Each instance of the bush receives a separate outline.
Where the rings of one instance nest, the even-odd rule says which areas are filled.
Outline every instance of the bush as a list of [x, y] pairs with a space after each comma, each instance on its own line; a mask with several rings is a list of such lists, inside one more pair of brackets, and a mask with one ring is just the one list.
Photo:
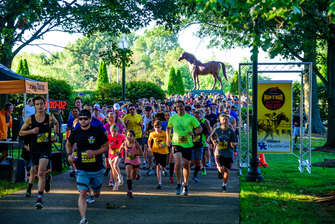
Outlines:
[[174, 67], [171, 67], [170, 73], [169, 75], [168, 88], [167, 92], [169, 96], [170, 95], [174, 93], [176, 93], [176, 77], [177, 79]]
[[[126, 99], [127, 99], [134, 103], [139, 99], [145, 98], [149, 99], [151, 97], [162, 100], [166, 97], [161, 87], [155, 84], [150, 82], [140, 81], [134, 81], [126, 83]], [[111, 83], [106, 83], [102, 85], [98, 91], [96, 91], [94, 99], [94, 103], [105, 104], [111, 105], [122, 100], [122, 89], [121, 84], [118, 84], [115, 82]]]
[[181, 72], [179, 69], [177, 70], [176, 81], [175, 85], [176, 91], [175, 93], [180, 95], [184, 95], [185, 93], [185, 89], [182, 76], [181, 73]]
[[[48, 82], [49, 95], [49, 99], [60, 100], [65, 100], [69, 101], [72, 91], [72, 86], [67, 83], [66, 81], [57, 79], [51, 77], [47, 77], [30, 75], [29, 78], [40, 81], [44, 82]], [[15, 106], [16, 104], [15, 110], [13, 115], [16, 116], [20, 116], [23, 106], [23, 102], [24, 98], [23, 94], [10, 94], [10, 102], [13, 102]], [[32, 94], [27, 94], [27, 99], [34, 97], [34, 95]], [[42, 96], [46, 98], [46, 95], [42, 95]]]

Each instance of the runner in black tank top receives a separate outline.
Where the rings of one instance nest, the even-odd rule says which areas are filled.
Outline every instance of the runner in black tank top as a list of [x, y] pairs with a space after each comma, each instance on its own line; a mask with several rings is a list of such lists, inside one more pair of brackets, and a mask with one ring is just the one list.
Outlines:
[[31, 154], [33, 162], [34, 165], [38, 165], [39, 159], [42, 158], [50, 159], [51, 151], [51, 137], [50, 139], [51, 134], [51, 130], [49, 120], [49, 115], [45, 113], [45, 118], [43, 122], [40, 123], [36, 121], [35, 115], [31, 115], [31, 124], [32, 128], [38, 127], [39, 129], [38, 133], [34, 135], [32, 139], [30, 144], [31, 148]]
[[[47, 192], [49, 192], [51, 188], [50, 183], [52, 176], [48, 174], [46, 178], [45, 171], [48, 164], [51, 153], [51, 142], [56, 140], [58, 136], [59, 125], [56, 119], [51, 115], [46, 114], [44, 109], [45, 105], [45, 100], [42, 96], [37, 96], [33, 98], [34, 106], [37, 113], [27, 118], [19, 133], [20, 136], [25, 136], [31, 134], [33, 139], [30, 144], [31, 158], [35, 169], [38, 173], [39, 180], [38, 185], [38, 195], [36, 203], [35, 208], [39, 209], [43, 208], [42, 201], [44, 189]], [[55, 133], [53, 137], [51, 137], [51, 129], [50, 124], [53, 123], [54, 127]], [[31, 129], [28, 127], [31, 126]]]

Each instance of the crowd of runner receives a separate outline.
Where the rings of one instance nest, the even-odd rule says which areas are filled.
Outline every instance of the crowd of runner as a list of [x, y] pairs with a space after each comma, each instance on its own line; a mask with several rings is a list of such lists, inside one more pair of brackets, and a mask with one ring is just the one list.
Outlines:
[[[116, 192], [120, 185], [124, 184], [124, 178], [121, 174], [119, 166], [125, 167], [126, 174], [127, 196], [133, 199], [133, 192], [132, 181], [141, 179], [140, 168], [146, 169], [146, 175], [157, 175], [157, 189], [163, 189], [162, 176], [169, 176], [169, 184], [177, 183], [175, 193], [179, 195], [189, 195], [190, 166], [194, 166], [191, 180], [195, 183], [199, 183], [198, 174], [206, 175], [206, 167], [210, 167], [213, 162], [218, 170], [218, 178], [223, 180], [221, 187], [223, 192], [227, 192], [227, 184], [231, 167], [237, 150], [238, 120], [237, 111], [239, 107], [237, 98], [233, 95], [207, 94], [193, 95], [189, 93], [185, 96], [173, 95], [163, 100], [147, 99], [139, 99], [134, 104], [128, 101], [116, 103], [112, 105], [84, 105], [81, 97], [75, 98], [75, 105], [71, 110], [67, 123], [67, 136], [66, 149], [73, 171], [69, 176], [76, 178], [77, 186], [80, 193], [78, 203], [81, 219], [80, 223], [88, 223], [86, 216], [87, 203], [93, 203], [95, 197], [99, 197], [104, 176], [110, 176], [109, 186]], [[44, 110], [45, 100], [38, 96], [31, 100], [37, 112], [27, 118], [20, 132], [20, 136], [24, 138], [25, 149], [30, 152], [30, 158], [25, 158], [27, 167], [31, 167], [30, 173], [29, 186], [26, 193], [27, 198], [31, 196], [31, 190], [36, 171], [39, 178], [37, 199], [35, 207], [41, 210], [44, 188], [47, 193], [50, 189], [51, 175], [45, 175], [45, 169], [50, 159], [51, 149], [51, 142], [55, 140], [59, 132], [58, 123], [54, 116], [46, 114]], [[51, 139], [52, 123], [54, 127], [54, 134]]]

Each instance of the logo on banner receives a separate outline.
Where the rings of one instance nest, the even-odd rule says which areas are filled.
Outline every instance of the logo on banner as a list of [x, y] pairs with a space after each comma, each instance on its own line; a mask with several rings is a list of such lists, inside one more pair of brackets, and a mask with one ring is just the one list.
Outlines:
[[265, 107], [266, 108], [270, 110], [277, 110], [281, 108], [284, 105], [285, 101], [285, 94], [278, 87], [272, 87], [268, 89], [263, 93], [262, 98], [262, 102]]

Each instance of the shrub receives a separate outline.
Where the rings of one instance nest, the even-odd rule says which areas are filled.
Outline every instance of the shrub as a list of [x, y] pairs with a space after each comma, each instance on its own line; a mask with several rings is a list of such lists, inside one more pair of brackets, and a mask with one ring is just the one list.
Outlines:
[[[126, 83], [126, 98], [135, 103], [138, 99], [154, 97], [156, 99], [164, 100], [165, 96], [164, 92], [161, 87], [155, 84], [150, 82], [140, 81], [134, 81]], [[99, 91], [96, 91], [94, 99], [94, 103], [107, 104], [111, 105], [117, 102], [121, 101], [122, 95], [122, 89], [121, 84], [118, 84], [115, 82], [111, 83], [106, 83], [100, 87]]]
[[175, 86], [175, 93], [180, 95], [184, 95], [185, 93], [185, 89], [183, 81], [183, 78], [181, 74], [181, 72], [178, 68], [177, 72]]
[[176, 93], [176, 75], [174, 67], [171, 67], [170, 74], [169, 73], [168, 89], [168, 95], [170, 95], [174, 93]]
[[102, 60], [100, 63], [98, 72], [97, 89], [99, 89], [101, 85], [105, 83], [109, 83], [107, 72], [107, 68], [105, 62]]

